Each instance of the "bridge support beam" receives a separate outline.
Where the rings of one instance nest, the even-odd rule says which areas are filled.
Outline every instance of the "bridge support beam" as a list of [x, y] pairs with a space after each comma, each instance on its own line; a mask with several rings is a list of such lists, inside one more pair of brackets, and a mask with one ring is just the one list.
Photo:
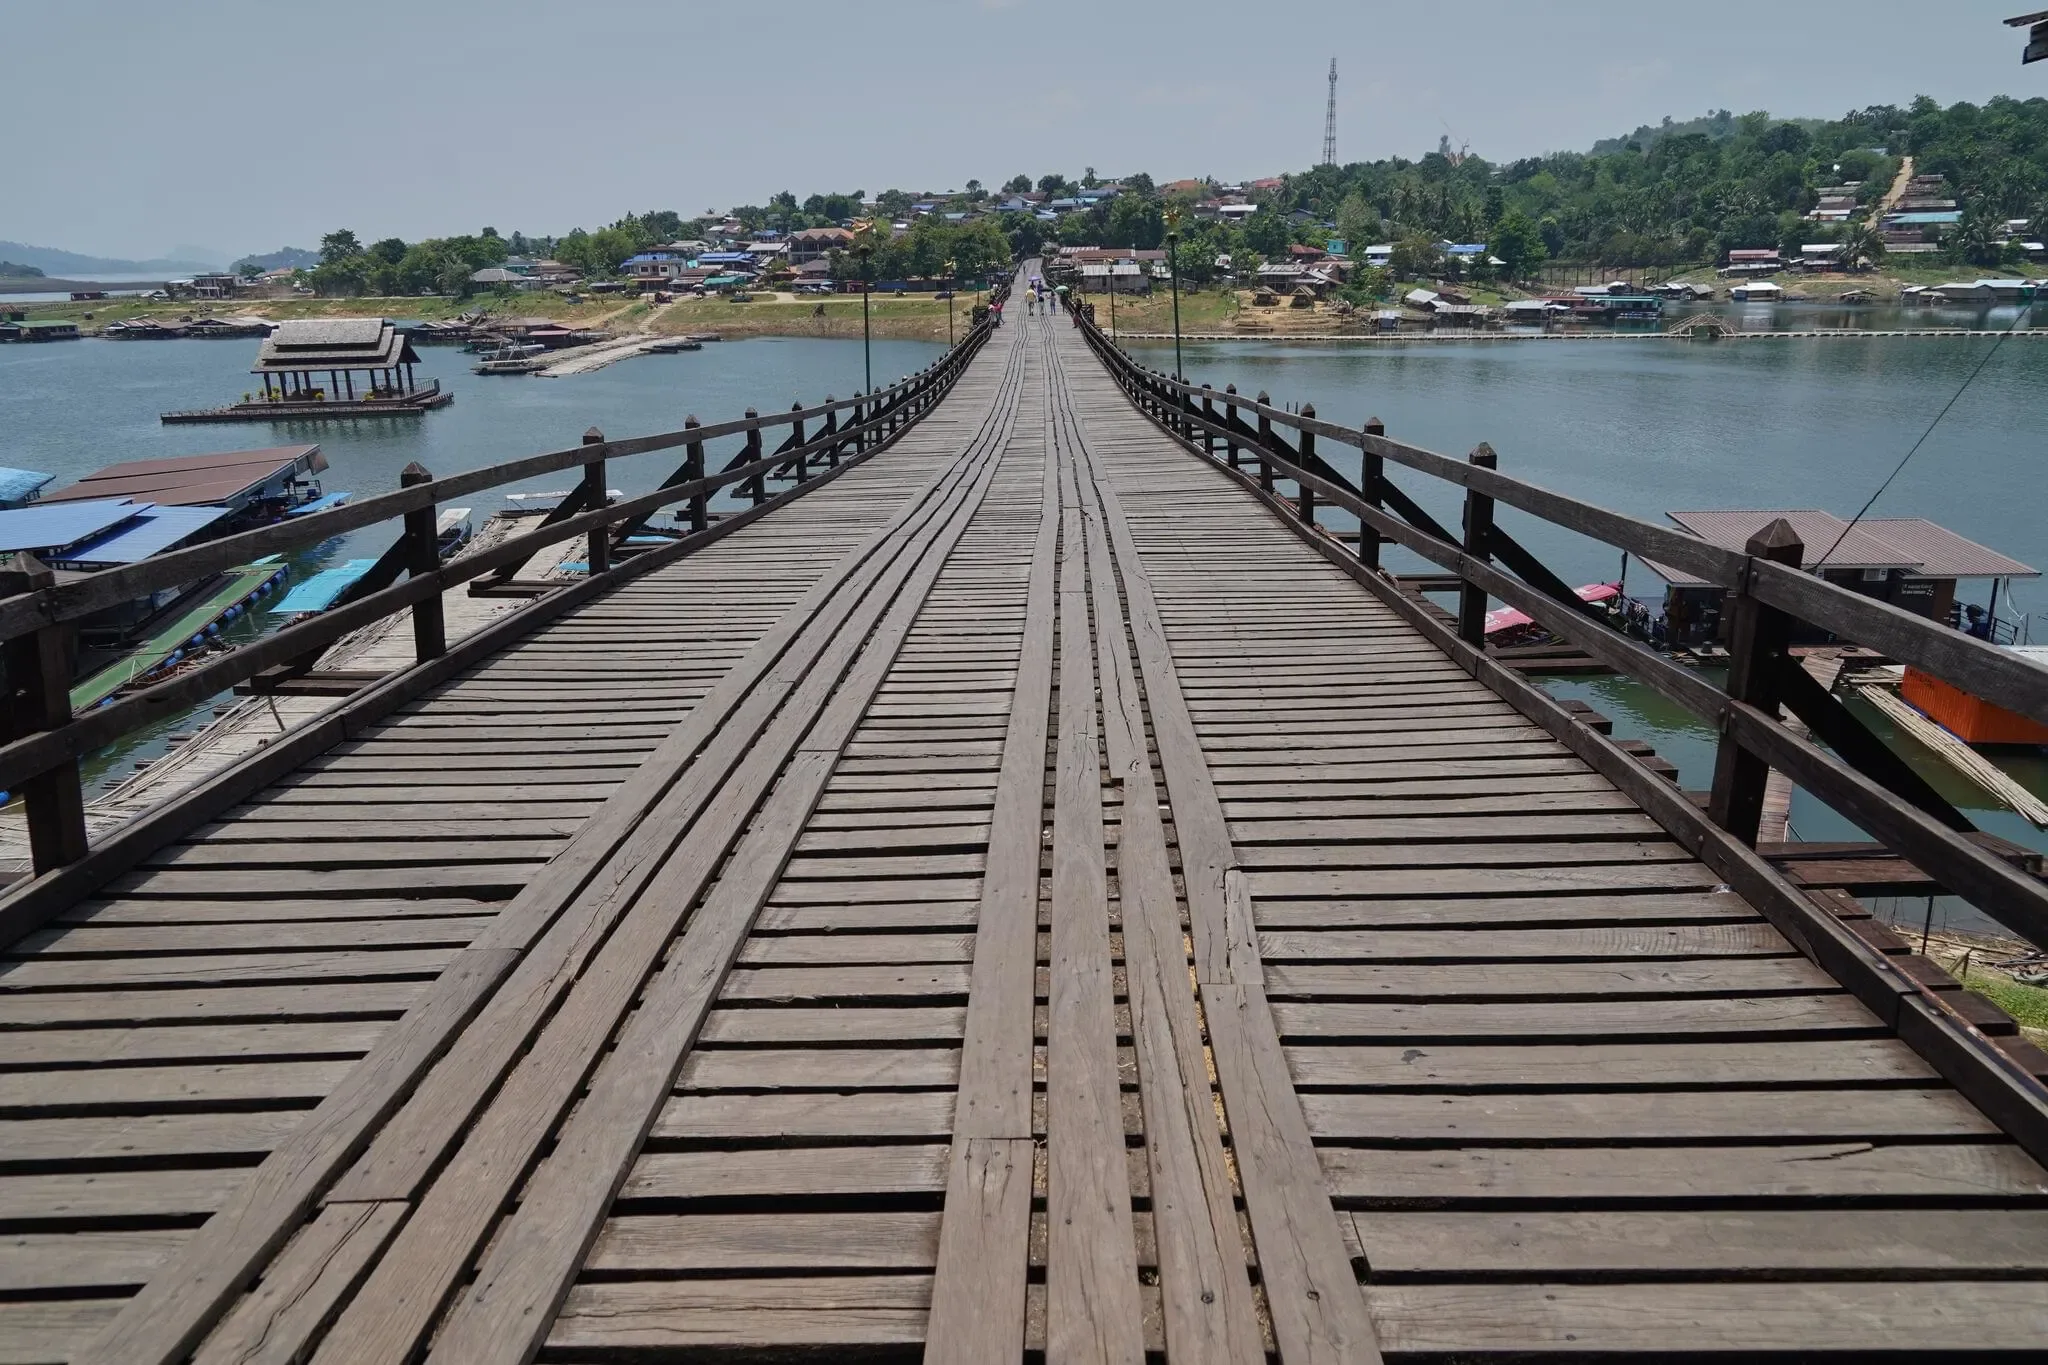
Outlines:
[[[1789, 662], [1788, 651], [1792, 620], [1785, 612], [1764, 604], [1747, 591], [1755, 575], [1753, 566], [1745, 571], [1744, 590], [1733, 595], [1725, 615], [1731, 659], [1726, 689], [1731, 698], [1754, 707], [1773, 719], [1778, 718], [1782, 672]], [[1724, 725], [1717, 747], [1714, 777], [1708, 805], [1709, 819], [1752, 848], [1758, 837], [1770, 765], [1742, 746]], [[1800, 567], [1804, 544], [1789, 522], [1780, 517], [1751, 537], [1744, 548], [1751, 558]]]
[[[1313, 486], [1306, 482], [1297, 481], [1298, 496], [1297, 501], [1298, 513], [1305, 525], [1314, 529], [1316, 515], [1315, 494]], [[1304, 468], [1312, 468], [1316, 463], [1314, 434], [1304, 429], [1298, 437], [1298, 465]], [[1315, 410], [1312, 404], [1304, 404], [1299, 413], [1304, 419], [1314, 420]]]

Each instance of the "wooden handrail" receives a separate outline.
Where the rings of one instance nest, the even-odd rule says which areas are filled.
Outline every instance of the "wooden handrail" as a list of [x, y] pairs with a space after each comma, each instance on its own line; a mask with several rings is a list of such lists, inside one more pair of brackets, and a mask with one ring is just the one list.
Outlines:
[[[882, 449], [933, 409], [990, 334], [987, 322], [975, 326], [935, 364], [877, 393], [774, 414], [619, 441], [599, 441], [437, 480], [411, 467], [401, 490], [293, 522], [263, 528], [52, 588], [47, 574], [20, 577], [25, 590], [0, 600], [0, 642], [12, 658], [72, 628], [68, 622], [117, 601], [226, 568], [260, 554], [320, 540], [396, 516], [404, 518], [409, 577], [275, 632], [185, 672], [73, 718], [67, 708], [14, 728], [14, 738], [0, 746], [0, 788], [27, 788], [31, 816], [32, 851], [38, 875], [77, 860], [87, 849], [83, 816], [75, 801], [39, 826], [38, 796], [50, 775], [67, 775], [74, 791], [79, 760], [118, 738], [269, 669], [304, 659], [343, 635], [407, 607], [415, 608], [417, 654], [422, 664], [446, 649], [436, 610], [447, 588], [523, 562], [546, 546], [585, 536], [596, 538], [670, 504], [689, 503], [694, 528], [664, 554], [685, 554], [720, 537], [723, 529], [702, 524], [701, 507], [718, 489], [765, 480], [776, 468], [796, 468], [797, 484], [772, 498], [756, 498], [755, 515], [810, 490], [812, 480], [803, 476], [813, 456], [825, 456], [836, 469]], [[570, 467], [602, 470], [604, 460], [686, 445], [689, 470], [701, 472], [704, 441], [744, 433], [755, 450], [762, 427], [793, 425], [793, 440], [775, 453], [580, 512], [442, 564], [433, 551], [433, 508], [448, 498]], [[815, 439], [801, 440], [805, 418], [829, 418]], [[836, 414], [852, 409], [859, 419], [841, 426]], [[591, 579], [616, 574], [593, 561]], [[838, 454], [850, 445], [856, 453], [843, 462]]]
[[1944, 625], [1832, 584], [1813, 573], [1758, 561], [1686, 533], [1592, 504], [1514, 477], [1377, 434], [1297, 414], [1232, 393], [1180, 381], [1141, 366], [1084, 319], [1080, 322], [1092, 346], [1117, 370], [1158, 397], [1175, 399], [1180, 422], [1223, 436], [1230, 431], [1221, 421], [1208, 420], [1193, 400], [1205, 400], [1296, 432], [1325, 438], [1484, 495], [1559, 526], [1730, 590], [1745, 591], [1815, 626], [1878, 649], [2006, 709], [2048, 724], [2048, 668]]
[[[1276, 476], [1359, 518], [1362, 529], [1399, 544], [1529, 616], [1550, 631], [1712, 724], [1723, 734], [1792, 778], [1939, 881], [2036, 946], [2048, 948], [2048, 887], [1973, 840], [1941, 823], [1764, 711], [1744, 704], [1701, 677], [1450, 541], [1394, 517], [1352, 489], [1288, 460], [1286, 446], [1267, 439], [1254, 449], [1264, 481]], [[1979, 676], [1979, 654], [2003, 655], [1979, 641], [1761, 557], [1727, 552], [1681, 536], [1735, 565], [1726, 585], [1809, 621], [1811, 605], [1882, 608], [1865, 614], [1874, 625], [1863, 639], [1902, 640], [1920, 647], [1921, 666], [1952, 681]], [[1268, 433], [1275, 424], [1342, 441], [1364, 435], [1198, 386], [1177, 383], [1135, 364], [1082, 318], [1083, 334], [1125, 386], [1145, 390], [1155, 422], [1171, 434], [1177, 423], [1241, 440], [1243, 431], [1202, 415], [1214, 402], [1253, 410]], [[1367, 453], [1443, 474], [1484, 475], [1454, 479], [1474, 494], [1491, 495], [1533, 512], [1532, 502], [1554, 500], [1589, 513], [1574, 530], [1606, 518], [1664, 536], [1680, 535], [1501, 476], [1495, 471], [1410, 447], [1399, 448], [1423, 459], [1404, 460], [1383, 437], [1346, 441]], [[1306, 534], [1322, 534], [1301, 517], [1300, 504], [1274, 500]], [[1224, 464], [1200, 439], [1181, 438], [1188, 449]], [[1173, 415], [1159, 415], [1161, 399], [1172, 399]], [[2013, 661], [2048, 681], [2048, 670]], [[2048, 719], [2048, 694], [2035, 706]], [[1977, 647], [1950, 651], [1950, 642]]]
[[[59, 585], [0, 599], [0, 643], [48, 624], [68, 621], [268, 555], [326, 541], [332, 537], [496, 487], [603, 460], [608, 461], [805, 421], [863, 406], [885, 408], [931, 382], [943, 367], [957, 367], [986, 337], [985, 323], [930, 367], [877, 393], [749, 418], [590, 445], [578, 445], [456, 474], [130, 564], [102, 571]], [[720, 475], [716, 488], [737, 481]]]

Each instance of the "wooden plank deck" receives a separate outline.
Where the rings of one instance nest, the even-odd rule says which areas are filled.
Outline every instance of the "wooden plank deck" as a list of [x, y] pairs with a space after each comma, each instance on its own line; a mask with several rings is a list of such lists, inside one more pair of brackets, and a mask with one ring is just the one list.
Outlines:
[[0, 963], [0, 1361], [381, 1362], [752, 1358], [1237, 1362], [1700, 1353], [2034, 1350], [2048, 1335], [2048, 1174], [1616, 789], [1129, 406], [1062, 321], [1015, 317], [936, 412], [892, 448], [787, 508], [544, 629], [82, 900]]

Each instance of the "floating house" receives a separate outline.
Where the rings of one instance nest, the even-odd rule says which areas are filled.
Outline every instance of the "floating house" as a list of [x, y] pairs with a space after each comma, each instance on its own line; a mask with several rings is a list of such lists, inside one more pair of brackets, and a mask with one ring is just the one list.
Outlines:
[[163, 414], [165, 423], [415, 415], [453, 401], [436, 380], [420, 385], [413, 369], [419, 358], [408, 336], [385, 318], [288, 320], [279, 324], [264, 343], [250, 372], [262, 379], [262, 393], [220, 408]]
[[[1947, 622], [1957, 614], [1957, 584], [1962, 580], [1991, 580], [1993, 605], [2014, 578], [2039, 578], [2039, 571], [1922, 518], [1877, 518], [1851, 523], [1818, 509], [1683, 511], [1666, 513], [1681, 529], [1725, 549], [1741, 553], [1751, 537], [1781, 516], [1792, 525], [1806, 547], [1808, 572], [1816, 572], [1830, 583], [1933, 620]], [[1652, 562], [1649, 567], [1666, 580], [1665, 611], [1673, 644], [1712, 642], [1719, 635], [1724, 589]], [[1794, 643], [1827, 643], [1802, 623]]]
[[0, 315], [0, 342], [41, 342], [80, 339], [81, 333], [77, 322], [55, 320], [29, 320], [24, 311], [11, 311]]
[[126, 500], [166, 507], [217, 507], [234, 518], [220, 533], [266, 523], [324, 495], [315, 476], [329, 466], [317, 443], [289, 446], [115, 463], [82, 477], [76, 484], [42, 496], [45, 503]]

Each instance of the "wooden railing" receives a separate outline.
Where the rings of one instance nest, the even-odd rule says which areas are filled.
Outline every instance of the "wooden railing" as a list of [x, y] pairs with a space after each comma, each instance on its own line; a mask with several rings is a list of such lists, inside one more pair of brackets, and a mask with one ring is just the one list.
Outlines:
[[[493, 574], [500, 584], [547, 545], [587, 536], [590, 577], [528, 590], [560, 596], [571, 583], [602, 585], [684, 557], [888, 445], [931, 410], [952, 386], [989, 334], [984, 321], [930, 367], [871, 394], [703, 426], [692, 417], [681, 430], [615, 441], [591, 433], [583, 444], [437, 479], [415, 463], [403, 473], [401, 489], [59, 584], [50, 570], [23, 554], [0, 577], [0, 638], [7, 678], [6, 742], [0, 745], [0, 788], [23, 793], [36, 874], [76, 864], [89, 853], [79, 761], [117, 739], [271, 670], [304, 669], [336, 638], [411, 607], [417, 660], [422, 665], [448, 653], [440, 596], [453, 586]], [[331, 609], [230, 651], [180, 674], [74, 717], [68, 705], [70, 636], [83, 617], [262, 557], [317, 544], [344, 533], [395, 520], [404, 527], [397, 542], [355, 589]], [[482, 491], [573, 468], [583, 472], [574, 494], [533, 530], [443, 563], [436, 547], [436, 508]], [[606, 463], [680, 447], [683, 464], [652, 492], [606, 502]], [[686, 504], [689, 529], [669, 544], [650, 549], [624, 543], [659, 508]], [[731, 488], [752, 505], [712, 523], [707, 509], [712, 496]], [[707, 444], [741, 437], [738, 453], [715, 472], [707, 465]], [[770, 452], [763, 434], [782, 427], [790, 433]], [[793, 477], [792, 487], [770, 496], [768, 480]]]
[[[1399, 544], [1462, 580], [1456, 635], [1473, 650], [1483, 650], [1487, 598], [1503, 600], [1599, 661], [1655, 690], [1713, 726], [1720, 735], [1708, 814], [1716, 825], [1754, 847], [1768, 770], [1776, 768], [1953, 892], [2037, 947], [2048, 947], [2048, 885], [1978, 838], [1969, 821], [1789, 657], [1791, 623], [1801, 621], [1915, 667], [2015, 713], [2048, 723], [2048, 669], [1941, 624], [1827, 582], [1800, 567], [1804, 548], [1783, 522], [1765, 529], [1740, 553], [1504, 475], [1484, 444], [1462, 461], [1388, 438], [1377, 421], [1356, 429], [1319, 420], [1310, 406], [1291, 414], [1258, 397], [1182, 382], [1136, 363], [1082, 315], [1076, 324], [1134, 403], [1182, 442], [1233, 470], [1270, 496], [1278, 479], [1294, 485], [1293, 498], [1272, 496], [1274, 505], [1327, 548], [1338, 543], [1317, 528], [1318, 506], [1336, 507], [1360, 519], [1356, 563], [1377, 573], [1382, 543]], [[1498, 503], [1719, 586], [1727, 593], [1731, 664], [1726, 691], [1621, 633], [1493, 520]], [[1464, 517], [1458, 535], [1436, 522], [1386, 476], [1389, 464], [1431, 475], [1464, 489]], [[1359, 452], [1355, 481], [1329, 462], [1335, 445]], [[1827, 747], [1785, 725], [1780, 706], [1796, 714]]]

